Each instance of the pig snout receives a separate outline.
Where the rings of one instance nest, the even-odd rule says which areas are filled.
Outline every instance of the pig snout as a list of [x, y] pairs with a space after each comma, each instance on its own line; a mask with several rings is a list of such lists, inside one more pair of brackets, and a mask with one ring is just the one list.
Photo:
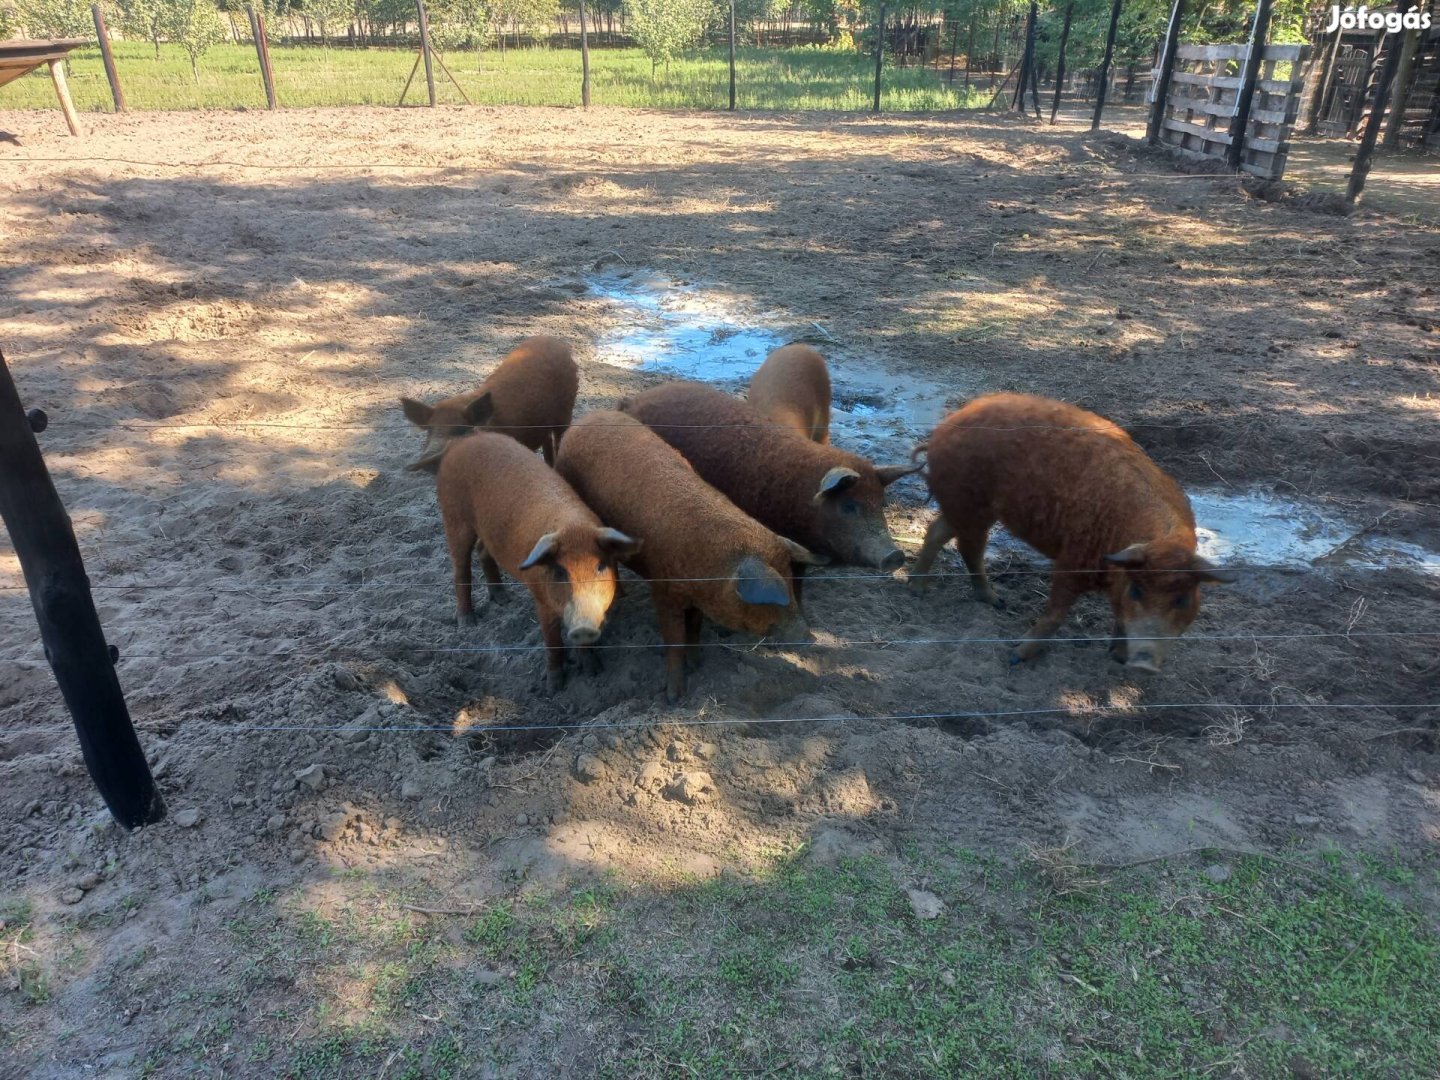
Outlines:
[[810, 642], [813, 638], [808, 622], [797, 607], [787, 611], [774, 628], [771, 635], [777, 643], [793, 644], [798, 643], [802, 644]]
[[568, 627], [566, 633], [569, 643], [576, 645], [589, 645], [595, 643], [602, 633], [599, 627], [591, 624], [581, 624]]
[[1117, 659], [1123, 659], [1128, 670], [1155, 674], [1161, 670], [1174, 639], [1174, 630], [1164, 626], [1141, 626], [1126, 627], [1124, 635], [1116, 644], [1115, 654]]
[[892, 572], [901, 568], [905, 561], [905, 556], [888, 535], [882, 533], [881, 536], [868, 538], [862, 541], [855, 561], [858, 565], [877, 568], [885, 572]]

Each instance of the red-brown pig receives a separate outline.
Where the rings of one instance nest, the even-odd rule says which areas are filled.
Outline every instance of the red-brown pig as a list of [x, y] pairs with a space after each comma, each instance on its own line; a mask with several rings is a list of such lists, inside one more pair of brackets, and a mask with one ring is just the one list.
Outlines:
[[583, 666], [593, 666], [594, 655], [583, 648], [598, 640], [618, 586], [617, 563], [640, 551], [640, 542], [615, 529], [605, 527], [568, 484], [518, 441], [497, 433], [479, 432], [451, 442], [438, 464], [437, 492], [453, 569], [458, 622], [462, 625], [473, 623], [472, 588], [472, 551], [478, 550], [491, 600], [504, 601], [500, 567], [527, 586], [533, 598], [547, 652], [548, 679], [553, 690], [564, 684], [565, 643], [581, 648], [578, 657]]
[[828, 443], [832, 389], [828, 370], [822, 355], [806, 344], [789, 344], [773, 351], [752, 376], [747, 396], [748, 403], [766, 420], [792, 428], [805, 438], [821, 444]]
[[990, 529], [997, 522], [1053, 561], [1048, 608], [1012, 655], [1012, 663], [1033, 658], [1056, 631], [1078, 596], [1091, 591], [1107, 592], [1116, 620], [1110, 653], [1131, 668], [1158, 672], [1172, 643], [1193, 622], [1199, 607], [1199, 584], [1230, 579], [1197, 554], [1194, 517], [1186, 494], [1117, 425], [1088, 411], [1060, 402], [1026, 395], [1000, 394], [978, 398], [945, 418], [915, 454], [928, 453], [928, 482], [940, 508], [912, 571], [912, 581], [922, 585], [941, 546], [953, 539], [965, 563], [978, 600], [1001, 606], [985, 574], [984, 554]]
[[649, 580], [665, 651], [668, 699], [673, 703], [685, 694], [686, 660], [694, 660], [702, 615], [730, 629], [761, 635], [774, 634], [783, 641], [810, 640], [791, 586], [792, 565], [825, 562], [795, 542], [781, 538], [741, 511], [726, 497], [704, 481], [677, 451], [642, 423], [618, 411], [594, 411], [572, 424], [561, 444], [555, 469], [606, 522], [644, 539], [644, 549], [627, 564]]
[[770, 423], [745, 402], [703, 384], [670, 381], [621, 402], [621, 409], [650, 427], [689, 461], [698, 474], [765, 527], [837, 562], [894, 570], [903, 565], [904, 557], [888, 533], [883, 512], [884, 487], [902, 476], [919, 470], [915, 465], [877, 466], [856, 455], [800, 437], [795, 431]]
[[532, 450], [541, 449], [547, 463], [553, 465], [555, 449], [571, 419], [578, 390], [578, 370], [569, 344], [560, 338], [542, 335], [523, 339], [476, 390], [444, 399], [431, 406], [409, 398], [400, 399], [404, 414], [410, 422], [426, 430], [427, 437], [419, 459], [407, 467], [412, 471], [435, 471], [448, 442], [481, 428], [505, 433]]

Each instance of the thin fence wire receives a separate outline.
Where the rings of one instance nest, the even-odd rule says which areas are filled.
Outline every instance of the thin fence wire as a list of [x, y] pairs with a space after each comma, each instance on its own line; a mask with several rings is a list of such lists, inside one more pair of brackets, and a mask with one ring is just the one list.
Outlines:
[[[1272, 703], [1193, 702], [1122, 705], [1080, 705], [998, 710], [966, 710], [868, 715], [745, 718], [679, 717], [649, 718], [645, 720], [501, 725], [453, 723], [442, 725], [367, 726], [351, 724], [321, 725], [287, 724], [265, 725], [225, 725], [228, 733], [309, 733], [358, 732], [393, 734], [438, 732], [473, 735], [508, 732], [638, 730], [661, 727], [688, 727], [851, 723], [872, 722], [936, 722], [1005, 719], [1060, 715], [1072, 716], [1126, 714], [1141, 717], [1147, 713], [1192, 710], [1227, 710], [1263, 714], [1276, 710], [1355, 711], [1408, 711], [1440, 709], [1440, 703]], [[15, 735], [63, 735], [73, 729], [65, 724], [0, 730], [0, 737]]]
[[[835, 649], [910, 646], [1014, 645], [1018, 643], [1055, 644], [1109, 643], [1115, 639], [1111, 635], [1029, 637], [1021, 633], [1006, 636], [978, 637], [890, 638], [836, 638], [832, 640], [778, 641], [763, 639], [751, 646], [739, 646], [725, 641], [701, 642], [691, 647], [733, 649]], [[208, 660], [337, 659], [364, 659], [367, 654], [341, 647], [329, 650], [287, 649], [258, 652], [186, 652], [128, 653], [120, 648], [118, 659], [190, 663]], [[1335, 631], [1310, 633], [1161, 635], [1149, 640], [1166, 641], [1252, 642], [1298, 640], [1440, 638], [1440, 631], [1423, 630], [1415, 631]], [[479, 655], [546, 652], [550, 647], [542, 643], [527, 643], [466, 646], [444, 646], [398, 643], [390, 645], [385, 653], [419, 653], [439, 655]], [[582, 651], [634, 651], [657, 650], [669, 646], [653, 641], [637, 643], [600, 643], [584, 646]], [[18, 665], [47, 663], [43, 657], [0, 656], [0, 663]]]

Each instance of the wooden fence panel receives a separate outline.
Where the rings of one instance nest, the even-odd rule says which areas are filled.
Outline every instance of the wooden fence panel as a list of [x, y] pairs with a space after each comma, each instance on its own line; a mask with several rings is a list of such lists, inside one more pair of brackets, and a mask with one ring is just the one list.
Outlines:
[[[1182, 45], [1177, 48], [1175, 68], [1167, 93], [1165, 115], [1161, 123], [1160, 140], [1184, 156], [1200, 159], [1213, 158], [1223, 160], [1231, 139], [1228, 128], [1234, 114], [1247, 45]], [[1266, 179], [1279, 179], [1283, 174], [1291, 132], [1298, 110], [1301, 85], [1302, 46], [1270, 45], [1261, 53], [1261, 66], [1242, 153], [1241, 169]]]

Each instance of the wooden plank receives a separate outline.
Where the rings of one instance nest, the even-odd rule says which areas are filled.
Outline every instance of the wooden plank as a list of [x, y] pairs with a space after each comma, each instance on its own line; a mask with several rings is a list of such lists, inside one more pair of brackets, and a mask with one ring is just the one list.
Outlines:
[[1178, 60], [1189, 60], [1210, 61], [1236, 59], [1243, 57], [1246, 46], [1242, 44], [1230, 45], [1182, 45], [1178, 46], [1176, 55]]
[[1282, 62], [1298, 62], [1301, 58], [1302, 51], [1305, 46], [1299, 45], [1280, 45], [1272, 44], [1264, 47], [1262, 54], [1263, 60]]
[[78, 118], [69, 92], [64, 69], [65, 65], [64, 58], [48, 60], [50, 75], [68, 127], [72, 136], [81, 135]]
[[[1172, 77], [1172, 82], [1193, 85], [1211, 86], [1222, 89], [1238, 90], [1241, 81], [1238, 76], [1203, 75], [1186, 72], [1176, 72]], [[1264, 80], [1256, 85], [1267, 93], [1286, 94], [1293, 84], [1289, 81], [1273, 80]]]
[[1198, 135], [1208, 141], [1227, 145], [1231, 142], [1231, 136], [1223, 129], [1212, 129], [1170, 118], [1166, 118], [1162, 123], [1162, 129]]

